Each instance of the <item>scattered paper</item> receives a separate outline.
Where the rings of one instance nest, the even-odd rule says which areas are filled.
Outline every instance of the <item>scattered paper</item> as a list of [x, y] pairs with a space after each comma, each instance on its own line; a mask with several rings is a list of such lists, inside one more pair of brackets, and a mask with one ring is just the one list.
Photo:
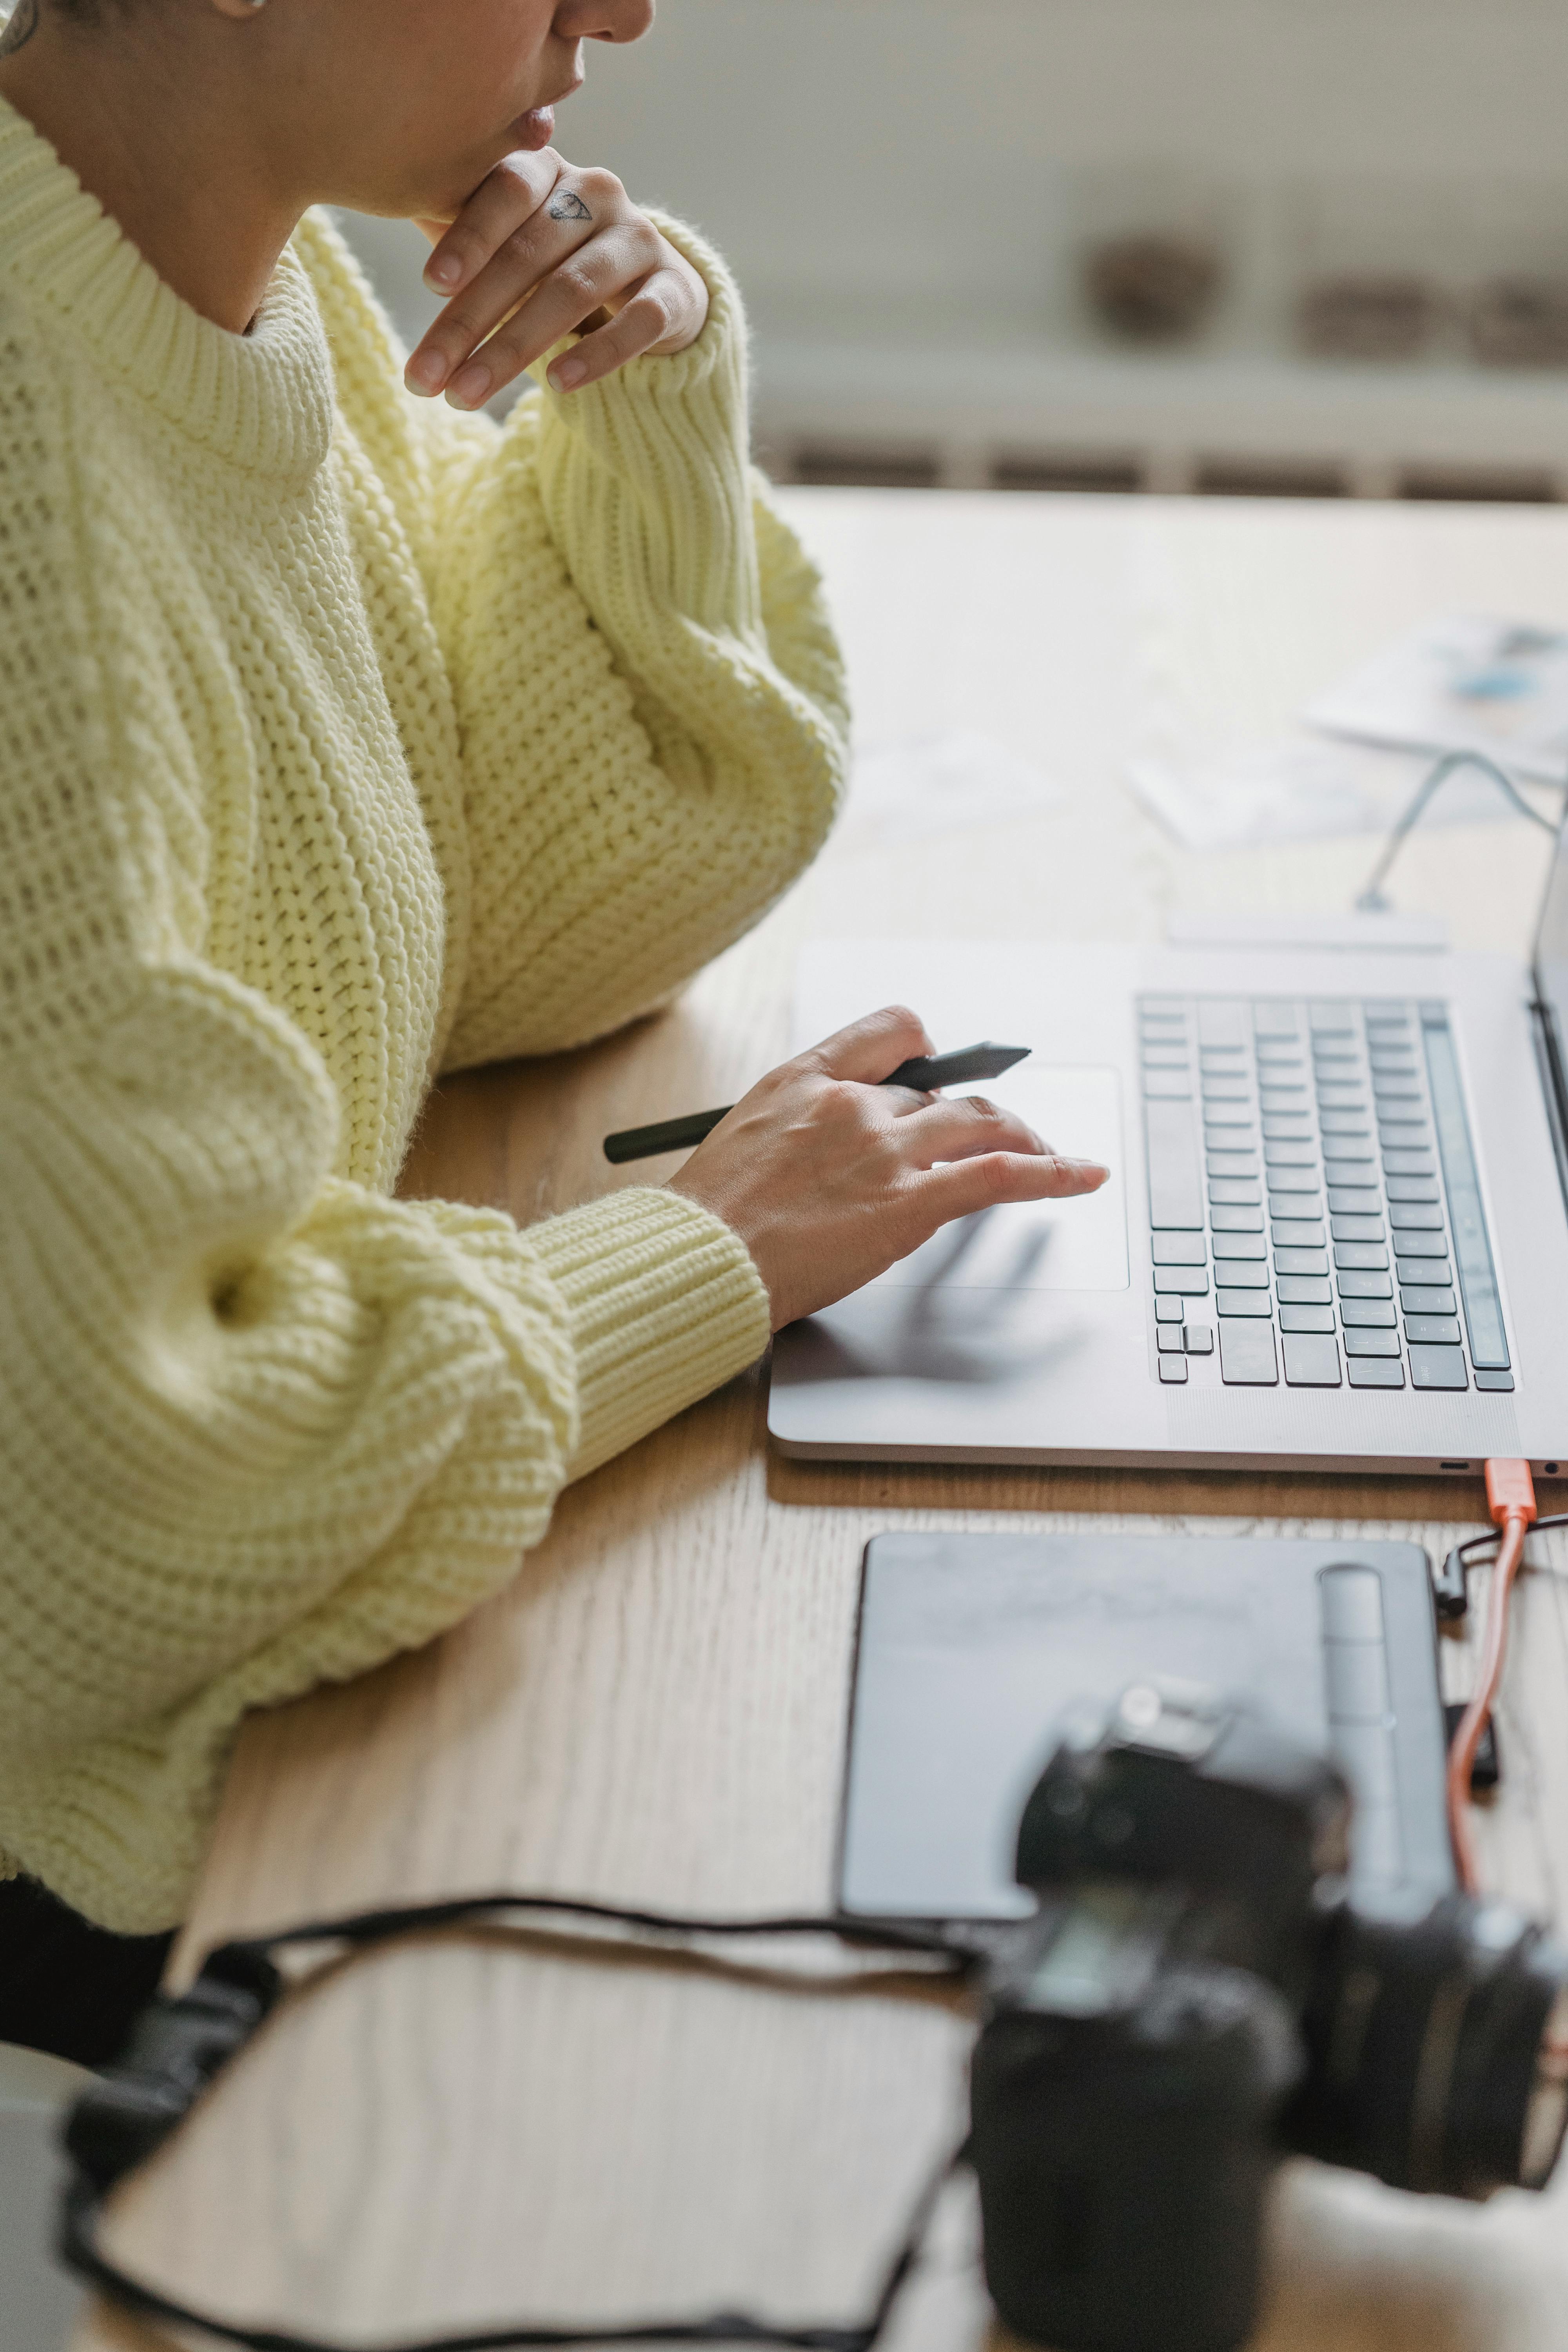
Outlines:
[[894, 842], [1047, 812], [1060, 803], [1061, 792], [1031, 761], [983, 733], [956, 730], [868, 747], [856, 757], [841, 833], [847, 840], [864, 844]]
[[1310, 727], [1363, 741], [1408, 747], [1433, 755], [1461, 750], [1477, 751], [1516, 772], [1561, 785], [1568, 779], [1568, 635], [1558, 629], [1490, 616], [1458, 614], [1436, 618], [1384, 650], [1345, 681], [1316, 699], [1303, 715]]

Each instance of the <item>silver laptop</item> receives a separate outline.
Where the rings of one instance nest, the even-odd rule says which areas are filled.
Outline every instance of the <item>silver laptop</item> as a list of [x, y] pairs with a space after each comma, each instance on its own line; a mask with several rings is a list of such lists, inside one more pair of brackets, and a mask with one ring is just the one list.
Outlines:
[[951, 1228], [861, 1292], [780, 1336], [773, 1354], [769, 1430], [783, 1452], [815, 1457], [1473, 1473], [1488, 1456], [1527, 1458], [1547, 1478], [1568, 1469], [1568, 829], [1551, 874], [1532, 961], [1437, 949], [1094, 948], [929, 940], [816, 943], [804, 954], [795, 1004], [798, 1043], [817, 1039], [880, 1002], [908, 1001], [942, 1048], [988, 1036], [1032, 1045], [1032, 1058], [989, 1087], [1064, 1151], [1106, 1160], [1112, 1181], [1087, 1201], [1000, 1208]]

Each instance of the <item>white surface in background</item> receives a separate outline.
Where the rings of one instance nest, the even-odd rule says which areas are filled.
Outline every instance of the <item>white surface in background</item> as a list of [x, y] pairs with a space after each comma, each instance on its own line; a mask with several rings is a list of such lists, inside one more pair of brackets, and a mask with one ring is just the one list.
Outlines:
[[856, 758], [841, 834], [847, 843], [866, 845], [918, 838], [973, 825], [1006, 821], [1058, 806], [1063, 795], [1037, 765], [988, 735], [967, 730], [953, 730], [874, 745]]

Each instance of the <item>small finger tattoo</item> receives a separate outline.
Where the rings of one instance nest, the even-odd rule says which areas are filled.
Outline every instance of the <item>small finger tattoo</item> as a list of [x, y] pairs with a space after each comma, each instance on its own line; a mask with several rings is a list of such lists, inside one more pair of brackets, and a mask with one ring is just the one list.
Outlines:
[[39, 0], [16, 0], [16, 5], [4, 26], [0, 28], [0, 58], [11, 56], [26, 45], [37, 30], [39, 22]]
[[[554, 220], [592, 221], [593, 215], [590, 209], [578, 194], [569, 189], [557, 192], [547, 206], [548, 216]], [[28, 0], [23, 0], [23, 6], [28, 5]]]

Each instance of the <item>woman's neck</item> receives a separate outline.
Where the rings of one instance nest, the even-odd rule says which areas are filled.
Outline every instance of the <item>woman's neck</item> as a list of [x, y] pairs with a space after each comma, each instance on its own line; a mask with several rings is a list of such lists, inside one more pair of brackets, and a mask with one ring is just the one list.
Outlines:
[[283, 248], [306, 206], [275, 186], [254, 117], [247, 121], [242, 90], [229, 92], [187, 38], [175, 55], [158, 36], [156, 12], [148, 12], [144, 29], [115, 28], [110, 15], [93, 30], [66, 26], [46, 0], [19, 0], [0, 48], [0, 95], [32, 123], [165, 282], [201, 315], [233, 332], [244, 333], [257, 313]]

